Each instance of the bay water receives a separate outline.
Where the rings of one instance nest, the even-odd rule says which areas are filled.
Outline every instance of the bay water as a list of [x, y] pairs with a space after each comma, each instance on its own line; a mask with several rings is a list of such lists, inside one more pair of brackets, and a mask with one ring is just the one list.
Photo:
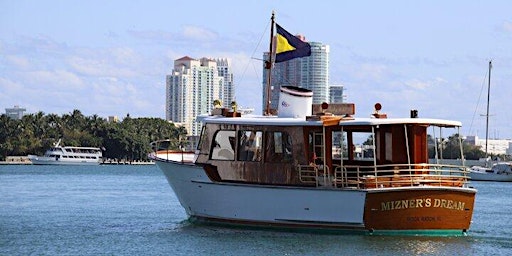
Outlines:
[[21, 165], [0, 165], [0, 255], [299, 255], [512, 255], [512, 183], [488, 182], [471, 182], [478, 190], [472, 224], [466, 236], [384, 236], [353, 234], [331, 234], [236, 228], [194, 224], [189, 222], [185, 213], [161, 171], [154, 165], [49, 166]]

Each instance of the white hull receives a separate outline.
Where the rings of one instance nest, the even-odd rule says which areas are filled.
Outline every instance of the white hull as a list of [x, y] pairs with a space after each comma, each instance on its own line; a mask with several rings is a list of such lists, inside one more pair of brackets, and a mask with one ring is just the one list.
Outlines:
[[508, 182], [512, 182], [512, 173], [510, 170], [510, 164], [506, 163], [497, 163], [492, 168], [488, 168], [477, 166], [472, 167], [469, 175], [472, 180], [479, 181], [495, 181]]
[[304, 188], [224, 183], [226, 182], [217, 183], [211, 182], [201, 167], [191, 165], [169, 162], [156, 161], [189, 216], [207, 220], [226, 222], [236, 224], [241, 223], [245, 224], [299, 227], [329, 227], [351, 229], [364, 229], [363, 221], [366, 191], [358, 190], [334, 190], [322, 188]]
[[508, 182], [512, 182], [512, 175], [510, 174], [500, 174], [492, 173], [476, 172], [472, 171], [469, 175], [471, 179], [471, 180], [478, 181], [497, 181]]
[[41, 156], [29, 155], [28, 157], [32, 164], [37, 165], [98, 165], [101, 163], [97, 160], [89, 159], [61, 159], [63, 158], [56, 160], [56, 158], [54, 157], [49, 157]]
[[[187, 214], [191, 220], [231, 225], [319, 230], [374, 232], [406, 232], [411, 231], [415, 234], [427, 233], [432, 230], [439, 230], [448, 234], [457, 234], [467, 229], [472, 212], [474, 193], [474, 189], [429, 186], [363, 189], [349, 188], [343, 189], [328, 187], [297, 187], [211, 181], [202, 168], [191, 163], [183, 163], [156, 158], [156, 163], [162, 171]], [[413, 222], [419, 216], [428, 216], [436, 221], [419, 219]], [[402, 209], [404, 201], [406, 206]]]

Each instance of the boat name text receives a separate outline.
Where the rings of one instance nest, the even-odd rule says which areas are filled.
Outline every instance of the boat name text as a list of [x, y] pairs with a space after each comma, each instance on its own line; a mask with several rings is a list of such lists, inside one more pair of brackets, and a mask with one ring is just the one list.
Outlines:
[[425, 198], [423, 199], [415, 199], [401, 200], [393, 201], [381, 202], [381, 211], [399, 210], [403, 209], [418, 208], [431, 208], [429, 207], [438, 208], [444, 208], [454, 210], [458, 210], [463, 211], [465, 208], [465, 204], [466, 203], [447, 199], [431, 198]]

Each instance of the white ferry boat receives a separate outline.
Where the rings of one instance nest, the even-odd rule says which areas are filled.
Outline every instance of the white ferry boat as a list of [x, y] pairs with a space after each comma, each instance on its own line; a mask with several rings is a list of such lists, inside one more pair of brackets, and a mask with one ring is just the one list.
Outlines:
[[36, 165], [99, 165], [102, 161], [102, 152], [100, 148], [90, 147], [82, 147], [64, 146], [60, 146], [60, 139], [55, 146], [47, 150], [43, 156], [32, 155], [28, 155], [29, 160]]

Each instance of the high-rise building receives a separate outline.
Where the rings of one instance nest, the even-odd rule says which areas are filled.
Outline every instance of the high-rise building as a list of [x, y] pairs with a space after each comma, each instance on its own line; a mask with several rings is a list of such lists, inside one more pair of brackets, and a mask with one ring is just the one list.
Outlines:
[[[329, 101], [329, 46], [318, 42], [308, 42], [311, 46], [311, 55], [307, 57], [298, 58], [274, 64], [272, 71], [271, 91], [270, 100], [270, 109], [278, 109], [279, 92], [281, 86], [295, 86], [308, 89], [313, 92], [313, 104], [319, 104]], [[263, 105], [262, 109], [266, 110], [266, 103], [267, 99], [266, 86], [268, 78], [268, 71], [263, 66]], [[265, 52], [263, 58], [269, 60], [269, 53]], [[298, 36], [300, 38], [305, 41], [304, 37]]]
[[235, 100], [235, 88], [232, 69], [228, 59], [216, 59], [218, 73], [218, 77], [219, 76], [224, 78], [224, 82], [220, 91], [220, 99], [225, 107], [228, 107], [231, 103], [231, 102]]
[[330, 85], [329, 87], [329, 91], [330, 99], [328, 103], [343, 103], [344, 101], [344, 92], [343, 94], [344, 89], [343, 85]]
[[5, 109], [6, 113], [6, 116], [10, 117], [10, 118], [18, 120], [22, 118], [26, 109], [18, 106], [14, 106], [13, 108], [7, 108]]
[[198, 115], [209, 113], [213, 107], [213, 102], [220, 99], [224, 107], [228, 107], [234, 99], [234, 89], [233, 76], [228, 59], [218, 59], [202, 58], [198, 60], [186, 56], [174, 61], [174, 67], [171, 74], [167, 75], [166, 80], [166, 119], [180, 125], [184, 126], [190, 136], [197, 136], [201, 131], [201, 123], [195, 120]]

